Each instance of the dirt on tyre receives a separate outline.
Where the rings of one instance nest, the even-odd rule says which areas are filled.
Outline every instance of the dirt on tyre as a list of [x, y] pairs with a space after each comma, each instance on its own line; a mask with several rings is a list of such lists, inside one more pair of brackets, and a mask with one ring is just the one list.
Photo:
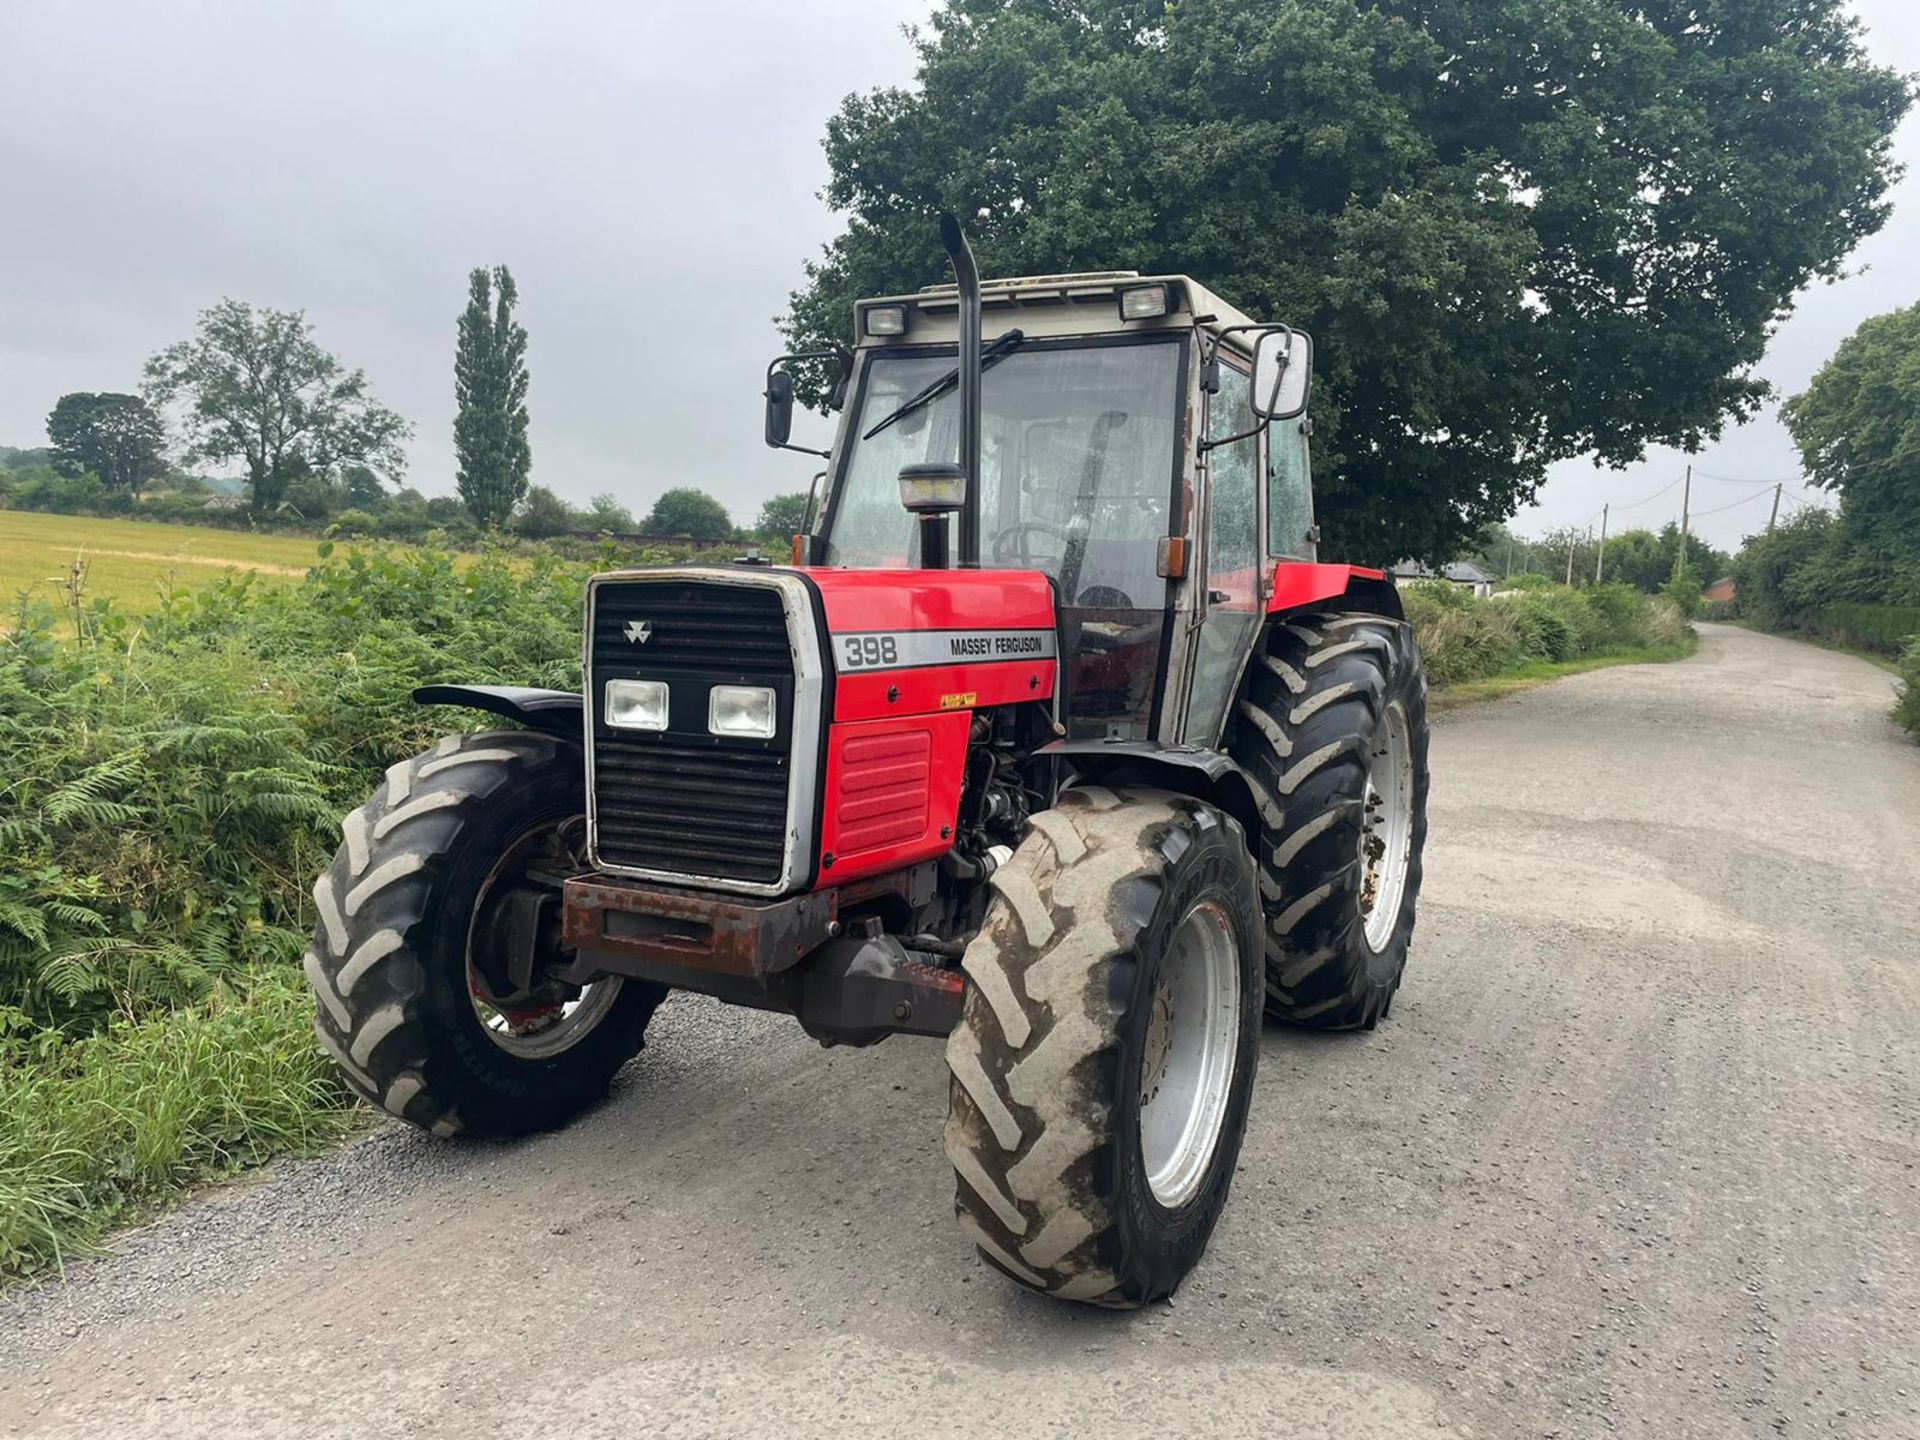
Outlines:
[[1427, 686], [1417, 646], [1406, 623], [1371, 614], [1308, 614], [1272, 627], [1250, 662], [1228, 748], [1259, 789], [1264, 820], [1258, 849], [1265, 930], [1268, 1011], [1277, 1018], [1321, 1029], [1371, 1028], [1387, 1014], [1402, 977], [1414, 927], [1429, 789]]
[[318, 999], [316, 1033], [356, 1092], [401, 1119], [438, 1134], [518, 1135], [556, 1127], [607, 1094], [613, 1076], [637, 1051], [666, 988], [616, 976], [579, 987], [558, 982], [549, 971], [568, 957], [559, 947], [560, 883], [585, 869], [583, 764], [578, 746], [531, 730], [449, 736], [427, 752], [392, 766], [371, 800], [343, 820], [343, 845], [313, 890], [319, 919], [304, 969]]
[[1240, 1149], [1258, 1054], [1262, 966], [1254, 866], [1238, 823], [1206, 803], [1157, 790], [1086, 788], [1066, 791], [1055, 808], [1036, 815], [1014, 856], [994, 874], [992, 907], [962, 962], [970, 981], [961, 1022], [949, 1038], [950, 1105], [945, 1144], [956, 1174], [956, 1215], [986, 1261], [1024, 1285], [1064, 1298], [1113, 1307], [1133, 1307], [1171, 1294], [1201, 1256], [1225, 1201]]

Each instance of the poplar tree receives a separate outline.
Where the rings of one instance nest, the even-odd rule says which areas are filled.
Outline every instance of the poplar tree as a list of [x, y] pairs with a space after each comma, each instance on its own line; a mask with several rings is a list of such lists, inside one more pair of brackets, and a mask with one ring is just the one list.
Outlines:
[[491, 528], [503, 527], [527, 494], [531, 459], [528, 437], [526, 330], [513, 319], [518, 294], [507, 266], [475, 269], [471, 273], [468, 305], [459, 320], [455, 364], [457, 410], [454, 429], [458, 467], [456, 489], [477, 524]]

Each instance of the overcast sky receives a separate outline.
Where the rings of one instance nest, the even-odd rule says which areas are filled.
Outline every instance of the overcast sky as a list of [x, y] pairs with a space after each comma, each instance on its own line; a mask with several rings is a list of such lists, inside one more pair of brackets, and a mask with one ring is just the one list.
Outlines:
[[[768, 494], [806, 487], [808, 458], [766, 451], [759, 438], [762, 371], [780, 345], [772, 320], [837, 222], [821, 201], [823, 123], [846, 92], [911, 80], [913, 55], [899, 27], [926, 14], [926, 0], [732, 0], [725, 5], [450, 3], [169, 4], [0, 0], [0, 444], [44, 444], [44, 416], [64, 391], [136, 389], [145, 357], [190, 332], [197, 313], [224, 295], [307, 314], [321, 343], [367, 372], [376, 394], [417, 424], [409, 481], [431, 494], [452, 490], [452, 340], [469, 268], [504, 261], [515, 271], [530, 339], [533, 478], [575, 501], [609, 490], [639, 513], [668, 485], [699, 484], [748, 521]], [[1920, 179], [1907, 179], [1888, 227], [1853, 258], [1854, 277], [1810, 291], [1776, 339], [1762, 373], [1789, 395], [1863, 318], [1920, 300]], [[1764, 482], [1799, 475], [1791, 447], [1770, 410], [1696, 458], [1695, 508], [1699, 532], [1727, 546], [1765, 522]], [[1515, 525], [1525, 534], [1596, 519], [1603, 501], [1629, 507], [1678, 477], [1686, 458], [1663, 452], [1625, 473], [1568, 463]], [[1909, 0], [1859, 0], [1877, 60], [1920, 71], [1920, 9]], [[1613, 529], [1676, 516], [1677, 489], [1617, 514]], [[1920, 161], [1920, 123], [1910, 119], [1898, 140], [1903, 160]]]

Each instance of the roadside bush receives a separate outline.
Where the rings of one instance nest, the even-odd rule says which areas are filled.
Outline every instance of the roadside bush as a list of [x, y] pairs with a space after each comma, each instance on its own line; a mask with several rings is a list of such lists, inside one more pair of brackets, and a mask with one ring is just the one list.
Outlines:
[[1816, 636], [1834, 643], [1889, 656], [1899, 656], [1910, 640], [1920, 636], [1920, 607], [1859, 603], [1834, 603], [1822, 607], [1812, 614], [1806, 627]]
[[1407, 613], [1423, 652], [1432, 684], [1442, 686], [1488, 678], [1533, 664], [1558, 663], [1637, 652], [1672, 653], [1688, 643], [1687, 624], [1671, 604], [1619, 583], [1576, 590], [1530, 577], [1533, 582], [1479, 601], [1460, 587], [1432, 582], [1408, 586], [1403, 592]]
[[1431, 684], [1442, 686], [1493, 675], [1519, 664], [1524, 653], [1520, 631], [1512, 613], [1503, 606], [1475, 600], [1464, 591], [1444, 582], [1409, 585], [1403, 593], [1403, 604], [1422, 651]]
[[1893, 718], [1920, 742], [1920, 637], [1916, 637], [1907, 647], [1900, 662], [1902, 687]]

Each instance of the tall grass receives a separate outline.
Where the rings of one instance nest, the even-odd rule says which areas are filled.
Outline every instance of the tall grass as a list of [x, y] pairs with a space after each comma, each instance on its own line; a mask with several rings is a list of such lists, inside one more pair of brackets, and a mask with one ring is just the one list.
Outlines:
[[1893, 718], [1920, 742], [1920, 637], [1916, 637], [1908, 645], [1900, 661], [1902, 687]]
[[1677, 610], [1663, 598], [1650, 598], [1628, 585], [1605, 585], [1577, 590], [1541, 582], [1481, 601], [1459, 587], [1437, 582], [1409, 586], [1402, 596], [1432, 683], [1441, 687], [1490, 678], [1535, 664], [1559, 664], [1613, 655], [1679, 652], [1688, 644], [1689, 629]]
[[1806, 622], [1808, 630], [1818, 638], [1837, 644], [1890, 657], [1898, 657], [1910, 641], [1920, 638], [1920, 607], [1854, 603], [1832, 603], [1812, 612]]
[[119, 1215], [169, 1197], [188, 1184], [281, 1154], [308, 1152], [339, 1138], [352, 1123], [351, 1101], [332, 1065], [311, 1040], [312, 1003], [297, 970], [261, 969], [227, 981], [193, 1005], [113, 1017], [98, 1030], [70, 1037], [15, 1035], [0, 1043], [0, 1273], [19, 1273], [62, 1261], [92, 1244]]

